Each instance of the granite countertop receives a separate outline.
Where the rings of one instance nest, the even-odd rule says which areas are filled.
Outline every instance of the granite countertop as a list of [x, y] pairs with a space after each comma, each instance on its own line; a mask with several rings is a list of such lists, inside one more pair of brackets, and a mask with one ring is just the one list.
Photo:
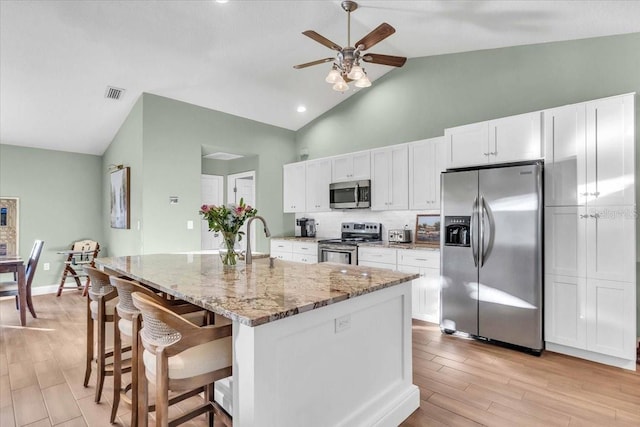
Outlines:
[[268, 259], [257, 259], [250, 266], [241, 262], [235, 267], [224, 269], [217, 254], [155, 254], [95, 259], [97, 263], [159, 290], [246, 325], [256, 326], [352, 298], [418, 278], [419, 274], [409, 274], [376, 268], [329, 263], [309, 264], [275, 260], [274, 267], [270, 268]]
[[316, 243], [321, 240], [325, 240], [329, 238], [319, 237], [307, 237], [285, 236], [280, 236], [278, 237], [271, 237], [272, 240], [281, 240], [294, 241], [312, 243]]

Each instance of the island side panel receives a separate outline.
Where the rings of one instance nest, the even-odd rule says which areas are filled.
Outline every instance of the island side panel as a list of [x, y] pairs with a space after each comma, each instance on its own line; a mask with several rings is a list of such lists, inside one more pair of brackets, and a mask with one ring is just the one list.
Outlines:
[[396, 426], [419, 407], [419, 390], [412, 382], [411, 299], [411, 281], [402, 284], [252, 328], [234, 321], [234, 426], [254, 426]]

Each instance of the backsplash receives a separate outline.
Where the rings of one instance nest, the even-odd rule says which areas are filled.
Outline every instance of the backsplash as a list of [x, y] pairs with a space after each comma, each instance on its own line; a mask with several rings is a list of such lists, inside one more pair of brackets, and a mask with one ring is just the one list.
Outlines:
[[435, 210], [417, 211], [411, 211], [407, 210], [399, 211], [373, 211], [366, 209], [353, 209], [351, 210], [338, 210], [326, 212], [302, 214], [298, 213], [295, 215], [296, 219], [303, 217], [315, 219], [317, 229], [316, 236], [320, 238], [338, 238], [341, 234], [341, 223], [346, 222], [374, 222], [382, 224], [382, 236], [384, 241], [388, 241], [388, 229], [403, 229], [406, 225], [412, 232], [412, 237], [415, 232], [416, 214], [432, 214], [439, 215], [439, 211]]

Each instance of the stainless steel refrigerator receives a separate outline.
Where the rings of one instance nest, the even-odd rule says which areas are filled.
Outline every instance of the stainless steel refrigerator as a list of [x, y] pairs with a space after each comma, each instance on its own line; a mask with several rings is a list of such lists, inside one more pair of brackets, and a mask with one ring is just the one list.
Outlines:
[[446, 172], [442, 173], [441, 238], [442, 285], [441, 292], [441, 329], [447, 333], [464, 332], [474, 336], [516, 345], [538, 352], [543, 349], [542, 321], [543, 241], [542, 163], [536, 162], [511, 166]]

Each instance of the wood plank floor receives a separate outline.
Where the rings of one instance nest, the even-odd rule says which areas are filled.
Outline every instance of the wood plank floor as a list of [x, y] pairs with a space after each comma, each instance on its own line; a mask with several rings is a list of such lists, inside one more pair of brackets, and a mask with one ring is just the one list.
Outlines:
[[[577, 359], [549, 352], [537, 357], [476, 341], [442, 335], [436, 325], [415, 321], [413, 331], [414, 384], [420, 386], [421, 406], [402, 426], [640, 426], [640, 374]], [[28, 318], [28, 328], [20, 327], [13, 299], [0, 301], [0, 426], [108, 426], [112, 396], [111, 377], [106, 379], [102, 402], [96, 405], [93, 400], [94, 387], [83, 388], [85, 336], [85, 302], [78, 293], [71, 291], [58, 298], [53, 295], [35, 296], [34, 301], [39, 319]], [[198, 403], [197, 396], [171, 410], [176, 414]], [[128, 425], [129, 411], [122, 407], [119, 413], [118, 425]], [[205, 420], [203, 415], [185, 425], [204, 426]]]

